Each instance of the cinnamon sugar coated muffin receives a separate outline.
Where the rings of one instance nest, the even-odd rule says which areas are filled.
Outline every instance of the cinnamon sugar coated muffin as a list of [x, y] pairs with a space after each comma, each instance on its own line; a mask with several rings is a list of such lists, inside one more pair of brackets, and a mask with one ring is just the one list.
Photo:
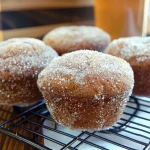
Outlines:
[[52, 46], [58, 53], [58, 54], [62, 55], [62, 54], [77, 50], [84, 49], [96, 50], [101, 51], [105, 49], [108, 45], [110, 42], [110, 37], [108, 33], [97, 27], [91, 26], [66, 26], [62, 27], [59, 27], [53, 30], [46, 34], [43, 40], [46, 44]]
[[129, 38], [121, 38], [117, 40], [114, 40], [108, 47], [105, 52], [112, 55], [120, 57], [126, 60], [131, 66], [134, 72], [135, 83], [133, 91], [133, 94], [139, 96], [150, 96], [150, 37], [131, 37]]
[[122, 59], [109, 55], [94, 51], [84, 50], [79, 50], [81, 51], [72, 52], [64, 55], [55, 59], [39, 74], [38, 79], [38, 84], [39, 88], [47, 102], [47, 107], [53, 117], [59, 124], [70, 127], [72, 129], [77, 129], [96, 130], [108, 128], [114, 124], [121, 116], [126, 105], [129, 97], [132, 91], [134, 81], [133, 76], [133, 72], [130, 66], [127, 62]]
[[30, 38], [14, 38], [1, 42], [0, 45], [0, 104], [11, 105], [27, 106], [35, 103], [42, 99], [42, 96], [38, 89], [37, 84], [37, 77], [41, 70], [48, 64], [49, 64], [52, 59], [57, 56], [57, 53], [51, 48], [46, 45], [41, 41], [36, 39]]

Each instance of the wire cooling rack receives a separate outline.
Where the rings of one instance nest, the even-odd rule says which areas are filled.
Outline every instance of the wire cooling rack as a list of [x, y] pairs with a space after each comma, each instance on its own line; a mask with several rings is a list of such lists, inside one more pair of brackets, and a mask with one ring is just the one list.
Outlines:
[[[21, 113], [19, 106], [14, 108], [18, 114], [16, 114], [7, 120], [0, 121], [0, 133], [5, 136], [15, 139], [30, 146], [34, 149], [49, 150], [53, 149], [55, 150], [59, 149], [63, 150], [67, 149], [68, 150], [97, 150], [99, 149], [104, 150], [113, 149], [120, 150], [124, 149], [131, 150], [150, 150], [150, 100], [140, 99], [135, 97], [131, 97], [126, 108], [122, 117], [115, 125], [108, 130], [102, 131], [73, 131], [69, 129], [56, 124], [46, 108], [44, 100]], [[0, 110], [3, 111], [3, 116], [5, 112], [5, 115], [11, 114], [12, 110], [9, 109], [9, 111], [5, 110]], [[4, 140], [0, 143], [1, 147], [3, 146]]]

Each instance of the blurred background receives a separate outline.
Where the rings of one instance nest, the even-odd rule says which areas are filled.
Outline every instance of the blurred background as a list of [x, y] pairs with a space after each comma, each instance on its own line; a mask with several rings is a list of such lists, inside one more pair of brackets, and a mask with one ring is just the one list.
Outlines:
[[25, 36], [29, 37], [42, 38], [44, 34], [45, 34], [50, 30], [56, 27], [64, 25], [94, 25], [94, 13], [93, 8], [94, 4], [94, 0], [1, 0], [1, 5], [0, 6], [1, 14], [0, 21], [1, 25], [0, 36], [0, 40], [4, 40], [9, 38], [12, 37], [20, 37]]
[[28, 37], [41, 38], [49, 31], [59, 26], [74, 25], [96, 25], [100, 27], [110, 34], [113, 39], [125, 36], [141, 36], [141, 35], [145, 36], [150, 34], [150, 13], [149, 4], [150, 0], [90, 0], [1, 0], [0, 5], [0, 12], [1, 10], [0, 18], [0, 41], [13, 37]]

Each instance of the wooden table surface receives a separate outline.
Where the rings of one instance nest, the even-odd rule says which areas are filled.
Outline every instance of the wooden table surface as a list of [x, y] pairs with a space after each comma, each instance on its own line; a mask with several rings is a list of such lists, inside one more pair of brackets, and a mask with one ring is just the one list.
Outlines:
[[[31, 150], [33, 149], [28, 146], [28, 145], [16, 140], [1, 133], [0, 134], [0, 150]], [[0, 123], [4, 122], [4, 121], [8, 120], [13, 116], [15, 115], [13, 108], [14, 107], [1, 106], [0, 109]], [[6, 128], [6, 125], [5, 126]]]
[[[0, 150], [35, 150], [35, 148], [33, 148], [27, 144], [24, 143], [20, 141], [5, 135], [1, 133], [0, 134]], [[16, 115], [16, 112], [15, 112], [13, 107], [1, 106], [0, 109], [0, 124], [3, 123], [3, 122], [8, 120], [12, 117]], [[33, 134], [29, 133], [22, 129], [22, 131], [19, 127], [19, 131], [17, 128], [13, 128], [12, 131], [17, 134], [25, 137], [28, 139], [34, 139]], [[32, 130], [35, 130], [35, 124], [33, 127], [33, 124], [25, 124], [25, 128], [26, 127]], [[42, 144], [43, 144], [43, 139], [38, 139], [39, 143]], [[3, 127], [6, 128], [7, 128], [8, 124], [7, 124]]]
[[[1, 133], [0, 134], [0, 150], [20, 150], [18, 149], [22, 150], [26, 150], [24, 149], [29, 150], [33, 148], [31, 148], [27, 145], [10, 137], [7, 136]], [[13, 109], [13, 107], [1, 106], [0, 109], [0, 123], [2, 123], [7, 120], [9, 120], [13, 115], [14, 117], [15, 113]], [[7, 125], [3, 126], [6, 127], [6, 126]]]

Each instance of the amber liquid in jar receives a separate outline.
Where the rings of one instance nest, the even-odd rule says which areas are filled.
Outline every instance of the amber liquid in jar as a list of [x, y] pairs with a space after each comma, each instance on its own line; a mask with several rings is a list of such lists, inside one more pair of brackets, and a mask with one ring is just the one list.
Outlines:
[[96, 26], [97, 26], [103, 29], [111, 35], [112, 39], [115, 39], [120, 37], [137, 36], [145, 35], [146, 34], [148, 10], [149, 0], [95, 0], [95, 16]]

